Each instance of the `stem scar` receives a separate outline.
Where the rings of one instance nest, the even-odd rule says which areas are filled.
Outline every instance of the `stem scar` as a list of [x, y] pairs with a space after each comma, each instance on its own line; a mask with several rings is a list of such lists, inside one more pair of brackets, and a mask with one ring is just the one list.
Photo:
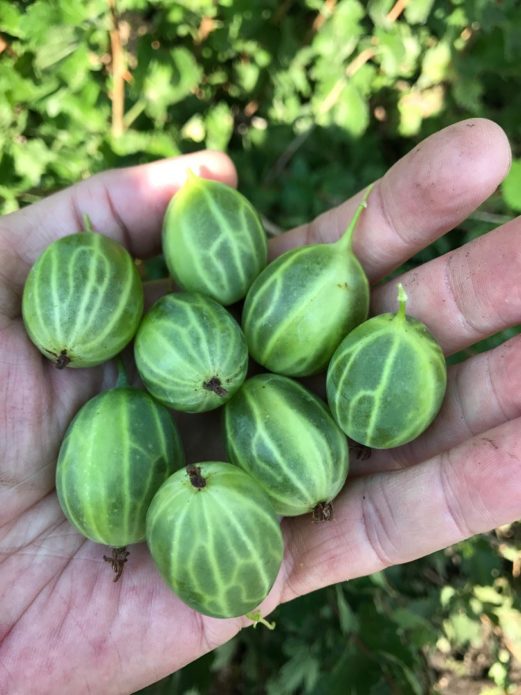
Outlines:
[[202, 476], [200, 467], [194, 465], [190, 465], [185, 468], [190, 479], [192, 486], [198, 489], [203, 489], [206, 485], [206, 479]]
[[203, 388], [209, 391], [214, 392], [217, 396], [221, 397], [225, 397], [229, 392], [223, 387], [220, 379], [216, 375], [205, 382], [203, 382]]

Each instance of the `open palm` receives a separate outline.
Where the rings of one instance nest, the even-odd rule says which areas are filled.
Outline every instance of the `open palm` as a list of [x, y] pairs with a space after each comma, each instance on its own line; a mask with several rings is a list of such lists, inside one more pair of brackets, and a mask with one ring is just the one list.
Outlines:
[[[163, 584], [143, 544], [132, 548], [131, 560], [119, 583], [113, 583], [101, 547], [81, 538], [63, 517], [54, 492], [55, 461], [62, 436], [75, 411], [92, 395], [116, 383], [114, 364], [92, 369], [58, 371], [35, 350], [26, 337], [20, 315], [21, 295], [26, 274], [37, 256], [54, 239], [81, 229], [83, 213], [90, 215], [94, 228], [123, 242], [136, 257], [144, 258], [159, 251], [161, 221], [168, 200], [182, 182], [187, 168], [234, 185], [236, 172], [223, 154], [206, 152], [144, 166], [101, 174], [0, 221], [0, 598], [0, 692], [19, 693], [91, 692], [130, 693], [158, 679], [231, 638], [248, 621], [208, 619], [184, 606]], [[349, 482], [335, 504], [334, 521], [313, 525], [308, 517], [283, 521], [287, 552], [280, 575], [263, 608], [265, 614], [284, 601], [332, 583], [376, 571], [390, 564], [409, 561], [472, 535], [519, 518], [521, 508], [521, 336], [489, 352], [477, 355], [449, 370], [448, 394], [437, 422], [417, 441], [389, 452], [374, 452], [370, 460], [354, 461]], [[424, 141], [377, 182], [354, 239], [354, 248], [373, 283], [460, 222], [496, 189], [508, 169], [511, 154], [504, 133], [492, 122], [477, 119], [454, 125]], [[408, 312], [427, 323], [449, 355], [521, 320], [521, 222], [519, 218], [460, 249], [401, 276], [409, 296]], [[343, 231], [356, 206], [358, 196], [307, 225], [271, 241], [274, 255], [296, 244], [334, 240]], [[373, 293], [373, 313], [395, 309], [395, 285], [380, 285]], [[190, 445], [189, 459], [196, 460], [195, 446]]]

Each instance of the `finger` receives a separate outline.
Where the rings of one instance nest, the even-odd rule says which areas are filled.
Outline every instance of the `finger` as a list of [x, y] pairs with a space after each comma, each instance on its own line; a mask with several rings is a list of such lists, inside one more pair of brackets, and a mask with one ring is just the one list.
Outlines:
[[286, 601], [324, 586], [378, 571], [392, 565], [411, 561], [479, 533], [488, 531], [521, 517], [521, 470], [520, 419], [502, 425], [468, 441], [452, 450], [411, 468], [375, 475], [349, 483], [335, 503], [335, 516], [332, 522], [313, 524], [306, 518], [285, 521], [287, 547], [292, 552], [287, 561], [285, 589], [282, 600]]
[[[519, 242], [521, 231], [521, 216], [491, 232], [400, 277], [408, 295], [407, 313], [425, 322], [447, 354], [456, 352], [498, 332], [521, 322], [521, 248]], [[376, 313], [396, 310], [396, 280], [374, 290], [372, 297], [372, 310]]]
[[95, 229], [125, 244], [134, 256], [142, 258], [158, 253], [160, 246], [160, 233], [165, 209], [171, 197], [185, 181], [188, 169], [201, 176], [219, 180], [231, 185], [236, 185], [236, 172], [231, 160], [221, 152], [203, 151], [192, 154], [134, 167], [103, 172], [21, 210], [4, 217], [0, 222], [0, 242], [15, 249], [16, 253], [27, 265], [31, 265], [43, 249], [56, 238], [79, 231], [84, 226], [83, 215], [88, 214]]
[[491, 350], [472, 357], [450, 368], [447, 391], [442, 408], [434, 422], [425, 433], [409, 444], [387, 451], [372, 450], [370, 457], [362, 461], [353, 456], [350, 475], [366, 474], [410, 466], [456, 446], [467, 439], [521, 416], [521, 334]]
[[[485, 119], [470, 119], [451, 126], [429, 137], [396, 163], [376, 184], [370, 195], [368, 206], [361, 217], [353, 241], [353, 248], [372, 282], [383, 276], [462, 221], [493, 193], [508, 171], [511, 161], [511, 152], [505, 133], [497, 124]], [[335, 241], [346, 228], [360, 199], [360, 194], [309, 223], [271, 240], [271, 254], [277, 255], [292, 247], [308, 243]]]

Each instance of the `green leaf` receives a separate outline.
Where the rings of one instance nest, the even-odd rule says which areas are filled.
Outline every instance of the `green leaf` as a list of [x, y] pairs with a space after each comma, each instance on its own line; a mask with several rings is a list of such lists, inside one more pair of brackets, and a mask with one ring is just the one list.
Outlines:
[[302, 687], [305, 689], [305, 692], [310, 692], [317, 682], [319, 671], [319, 664], [314, 656], [310, 654], [309, 649], [304, 643], [295, 647], [293, 655], [290, 660], [285, 663], [280, 670], [278, 676], [269, 680], [266, 689], [267, 695], [292, 695]]
[[477, 599], [482, 603], [487, 603], [495, 605], [503, 605], [506, 599], [505, 595], [498, 592], [494, 587], [490, 586], [474, 586], [473, 592]]
[[396, 667], [400, 670], [404, 677], [406, 682], [410, 689], [410, 692], [416, 695], [422, 695], [424, 691], [422, 685], [417, 676], [407, 665], [393, 654], [388, 652], [381, 652], [381, 656], [394, 663]]
[[518, 662], [521, 662], [521, 612], [514, 608], [504, 607], [496, 611], [503, 634], [504, 641], [510, 652]]
[[365, 14], [362, 4], [356, 0], [342, 0], [337, 5], [334, 11], [313, 38], [312, 46], [313, 50], [317, 55], [330, 60], [337, 64], [342, 64], [353, 52], [357, 46], [362, 32], [361, 21]]
[[400, 67], [406, 56], [406, 50], [398, 29], [394, 25], [390, 30], [378, 29], [374, 32], [378, 42], [378, 58], [380, 62], [381, 68], [386, 75], [390, 77], [397, 76], [400, 72]]
[[254, 89], [260, 74], [259, 66], [255, 63], [250, 61], [244, 61], [237, 64], [235, 70], [237, 83], [239, 84], [244, 92], [250, 92]]
[[24, 26], [23, 15], [13, 2], [9, 2], [5, 0], [0, 0], [1, 32], [16, 37], [24, 37]]
[[496, 685], [503, 688], [507, 685], [508, 679], [508, 670], [507, 666], [503, 664], [498, 661], [496, 661], [490, 668], [488, 672], [489, 677], [493, 680]]
[[409, 136], [417, 134], [421, 127], [423, 120], [437, 114], [442, 110], [444, 102], [444, 91], [442, 86], [440, 85], [424, 90], [412, 89], [401, 96], [398, 103], [398, 108], [400, 115], [400, 120], [399, 131], [402, 135]]
[[343, 634], [348, 635], [357, 630], [358, 626], [358, 622], [356, 616], [346, 600], [341, 585], [336, 585], [335, 588], [340, 625]]
[[147, 101], [146, 111], [153, 117], [161, 121], [165, 120], [168, 107], [181, 101], [190, 94], [199, 83], [202, 72], [195, 59], [185, 47], [179, 47], [170, 52], [170, 62], [164, 63], [154, 59], [150, 64], [144, 82], [144, 96]]
[[427, 20], [434, 4], [434, 0], [415, 0], [412, 2], [407, 3], [404, 14], [406, 19], [409, 24], [424, 24]]
[[441, 41], [435, 46], [426, 50], [422, 63], [422, 73], [418, 84], [423, 88], [432, 85], [438, 84], [446, 78], [451, 61], [451, 51], [447, 42]]
[[37, 48], [34, 63], [36, 70], [43, 71], [53, 66], [60, 61], [74, 52], [78, 44], [75, 28], [63, 26], [56, 27], [49, 26], [48, 29], [45, 42]]
[[368, 126], [369, 122], [369, 110], [367, 101], [352, 82], [348, 82], [343, 89], [334, 110], [334, 122], [356, 138], [364, 133]]
[[53, 158], [53, 154], [46, 146], [42, 140], [36, 139], [30, 141], [14, 143], [11, 148], [15, 164], [15, 169], [19, 176], [25, 178], [30, 185], [34, 185], [38, 184], [47, 165]]
[[442, 607], [446, 608], [456, 593], [455, 589], [451, 586], [447, 585], [442, 588], [440, 594], [440, 603]]
[[429, 626], [429, 622], [424, 617], [404, 608], [398, 608], [391, 613], [392, 619], [396, 622], [398, 626], [404, 630], [408, 630], [413, 628]]
[[505, 202], [511, 209], [521, 213], [521, 159], [514, 159], [509, 172], [502, 184], [502, 195]]
[[206, 134], [206, 146], [212, 149], [225, 150], [227, 147], [233, 131], [234, 121], [231, 109], [225, 102], [220, 102], [210, 109], [205, 118]]
[[395, 0], [369, 0], [367, 7], [369, 15], [376, 27], [389, 27], [389, 20], [387, 20], [387, 15], [395, 3]]
[[462, 612], [459, 612], [452, 615], [443, 623], [445, 631], [450, 641], [458, 647], [461, 647], [470, 644], [474, 646], [480, 646], [482, 642], [482, 630], [480, 622], [472, 619]]
[[482, 99], [484, 92], [484, 87], [482, 83], [476, 80], [475, 76], [466, 77], [461, 74], [452, 86], [452, 95], [457, 104], [470, 113], [481, 114], [483, 107]]

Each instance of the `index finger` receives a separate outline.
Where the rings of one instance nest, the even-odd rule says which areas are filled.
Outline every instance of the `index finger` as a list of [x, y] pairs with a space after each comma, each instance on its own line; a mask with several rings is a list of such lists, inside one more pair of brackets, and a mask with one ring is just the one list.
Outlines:
[[[494, 192], [508, 171], [511, 160], [510, 146], [503, 130], [495, 123], [486, 119], [476, 118], [456, 123], [430, 136], [397, 162], [375, 185], [370, 195], [368, 206], [361, 217], [353, 237], [353, 249], [363, 266], [371, 282], [375, 282], [461, 222]], [[275, 256], [293, 247], [305, 244], [336, 241], [346, 228], [360, 200], [361, 193], [306, 224], [271, 240], [271, 254]]]
[[144, 258], [159, 252], [162, 221], [169, 200], [184, 182], [188, 169], [203, 177], [219, 180], [235, 187], [237, 180], [234, 165], [225, 154], [214, 151], [202, 151], [191, 154], [132, 167], [105, 171], [7, 216], [0, 220], [0, 243], [14, 250], [18, 258], [29, 267], [45, 247], [59, 237], [79, 231], [84, 227], [83, 215], [88, 214], [94, 229], [123, 243], [135, 257]]

